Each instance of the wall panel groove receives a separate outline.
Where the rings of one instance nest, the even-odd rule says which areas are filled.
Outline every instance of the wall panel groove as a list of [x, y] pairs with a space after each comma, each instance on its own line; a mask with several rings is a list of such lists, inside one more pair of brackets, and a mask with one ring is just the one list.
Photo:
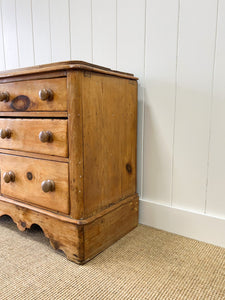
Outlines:
[[30, 7], [31, 19], [31, 23], [32, 37], [32, 41], [33, 57], [34, 65], [36, 65], [35, 53], [34, 44], [34, 33], [33, 18], [33, 11], [32, 4], [32, 0], [30, 0]]
[[93, 31], [93, 0], [91, 0], [91, 61], [93, 64], [93, 38], [94, 40]]
[[50, 61], [53, 62], [52, 57], [53, 57], [52, 50], [52, 35], [51, 20], [51, 15], [50, 4], [50, 0], [46, 0], [48, 1], [48, 13], [49, 29], [50, 45]]
[[186, 0], [182, 0], [180, 7], [180, 20], [178, 58], [177, 87], [175, 139], [174, 142], [174, 161], [173, 184], [173, 207], [196, 210], [198, 212], [204, 212], [205, 200], [205, 194], [207, 175], [207, 161], [209, 130], [210, 106], [212, 82], [214, 45], [215, 40], [216, 18], [217, 3], [213, 0], [200, 0], [194, 3], [195, 8], [193, 11], [193, 1]]
[[177, 24], [177, 29], [176, 48], [176, 57], [175, 76], [175, 91], [174, 104], [173, 123], [172, 143], [172, 151], [171, 170], [171, 186], [170, 205], [172, 208], [173, 204], [173, 184], [174, 166], [174, 158], [175, 160], [174, 154], [174, 150], [175, 132], [176, 120], [175, 118], [176, 114], [177, 96], [177, 85], [178, 77], [177, 79], [178, 71], [178, 54], [179, 40], [179, 36], [180, 18], [180, 1], [182, 0], [178, 0], [178, 5]]
[[35, 59], [35, 64], [43, 64], [50, 63], [51, 61], [51, 37], [50, 32], [49, 11], [49, 1], [43, 0], [32, 0], [32, 10], [33, 16], [32, 14], [33, 22], [33, 31]]
[[69, 58], [71, 61], [71, 25], [70, 10], [70, 0], [68, 0], [68, 5], [67, 3], [68, 7], [68, 13], [69, 27]]
[[6, 69], [11, 69], [20, 67], [19, 66], [18, 54], [17, 39], [16, 19], [15, 8], [15, 0], [2, 0], [1, 4], [2, 12], [2, 16], [3, 30], [4, 46]]
[[178, 9], [178, 0], [169, 1], [163, 0], [148, 0], [146, 9], [147, 13], [146, 22], [147, 22], [146, 41], [145, 83], [145, 91], [144, 126], [145, 130], [144, 134], [144, 165], [143, 188], [143, 199], [153, 199], [160, 203], [169, 204], [171, 195], [172, 151], [174, 116], [176, 68], [177, 27]]
[[0, 70], [5, 70], [6, 68], [5, 52], [4, 41], [3, 23], [2, 18], [2, 5], [1, 0], [0, 1]]
[[69, 12], [68, 1], [56, 0], [50, 0], [50, 6], [49, 10], [50, 16], [50, 28], [51, 44], [52, 62], [63, 61], [69, 60], [70, 58], [70, 32], [69, 27], [70, 29], [69, 20], [70, 20], [69, 16]]
[[20, 51], [19, 47], [18, 34], [18, 30], [17, 15], [17, 4], [16, 0], [15, 1], [15, 26], [16, 34], [16, 38], [18, 53], [18, 67], [21, 67], [20, 58]]
[[225, 0], [219, 0], [218, 12], [217, 35], [216, 41], [214, 74], [212, 107], [211, 128], [211, 134], [208, 158], [208, 176], [207, 199], [206, 205], [205, 207], [206, 213], [212, 216], [217, 216], [225, 219], [225, 183], [224, 185], [225, 179], [225, 130], [225, 87], [224, 83], [225, 73], [225, 42], [224, 38], [225, 32]]
[[[137, 160], [140, 166], [139, 167], [140, 172], [139, 173], [140, 178], [139, 179], [140, 184], [139, 189], [139, 194], [140, 198], [143, 198], [143, 190], [144, 186], [143, 186], [144, 166], [144, 149], [143, 144], [144, 146], [145, 124], [145, 110], [144, 112], [145, 106], [145, 93], [143, 88], [143, 99], [141, 109], [141, 114], [137, 115], [139, 116], [139, 126], [140, 130], [138, 132], [141, 147], [140, 148], [140, 153]], [[142, 78], [143, 83], [143, 87], [145, 86], [146, 78], [146, 31], [147, 33], [146, 27], [147, 21], [146, 23], [147, 17], [147, 8], [146, 10], [147, 4], [147, 0], [145, 0], [144, 7], [145, 12], [144, 15], [144, 45], [143, 62], [144, 60], [143, 69], [143, 80]]]
[[19, 61], [20, 67], [23, 67], [30, 66], [34, 65], [34, 48], [33, 39], [32, 18], [31, 12], [32, 10], [31, 5], [31, 1], [29, 0], [16, 0], [16, 11], [17, 33], [18, 49], [19, 57]]
[[217, 40], [217, 36], [218, 20], [218, 16], [219, 0], [217, 0], [216, 17], [216, 24], [215, 35], [214, 46], [213, 61], [212, 80], [211, 88], [210, 103], [210, 107], [209, 126], [208, 147], [207, 148], [208, 152], [207, 153], [207, 161], [206, 180], [205, 199], [204, 207], [204, 211], [205, 215], [207, 211], [207, 202], [208, 196], [207, 198], [208, 188], [208, 184], [209, 168], [210, 150], [211, 139], [212, 131], [212, 117], [213, 99], [214, 80], [215, 78], [215, 64], [216, 56]]
[[92, 4], [92, 22], [93, 44], [92, 46], [93, 50], [93, 62], [96, 64], [103, 65], [110, 68], [115, 69], [116, 67], [116, 2], [113, 0], [104, 1], [106, 0], [95, 0]]
[[91, 23], [92, 25], [91, 18], [92, 13], [91, 10], [91, 0], [70, 0], [70, 17], [71, 39], [71, 59], [76, 60], [82, 60], [92, 62], [92, 30]]

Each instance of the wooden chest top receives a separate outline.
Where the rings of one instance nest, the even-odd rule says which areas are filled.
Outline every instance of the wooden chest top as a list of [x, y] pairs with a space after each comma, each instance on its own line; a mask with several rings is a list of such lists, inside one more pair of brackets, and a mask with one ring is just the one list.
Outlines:
[[129, 79], [136, 80], [139, 78], [134, 77], [134, 75], [130, 73], [127, 73], [114, 70], [93, 64], [82, 61], [64, 61], [66, 62], [61, 62], [42, 65], [23, 68], [13, 70], [5, 71], [0, 72], [0, 77], [1, 81], [0, 82], [5, 82], [10, 80], [6, 78], [36, 74], [49, 73], [53, 72], [62, 71], [60, 72], [71, 70], [85, 70], [99, 73], [104, 74], [106, 74], [123, 78], [127, 78]]

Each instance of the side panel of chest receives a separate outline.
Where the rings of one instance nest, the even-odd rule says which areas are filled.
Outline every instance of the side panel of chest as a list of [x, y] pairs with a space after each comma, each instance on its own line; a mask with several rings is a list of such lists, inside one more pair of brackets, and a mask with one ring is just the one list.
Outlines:
[[136, 193], [136, 155], [137, 127], [137, 83], [131, 80], [108, 76], [100, 76], [94, 73], [87, 77], [84, 72], [81, 91], [83, 118], [83, 149], [84, 171], [84, 205], [85, 217], [90, 216], [127, 197]]

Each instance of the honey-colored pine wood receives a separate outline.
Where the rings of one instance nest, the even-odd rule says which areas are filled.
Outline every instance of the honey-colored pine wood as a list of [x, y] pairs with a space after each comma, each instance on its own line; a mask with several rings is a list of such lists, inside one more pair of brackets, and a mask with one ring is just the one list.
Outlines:
[[[12, 132], [10, 138], [0, 138], [0, 148], [25, 151], [30, 152], [67, 157], [68, 156], [67, 135], [67, 120], [49, 119], [8, 119], [0, 119], [0, 131], [8, 129]], [[43, 132], [49, 132], [53, 134], [52, 141], [48, 142], [42, 142], [40, 139], [40, 134]]]
[[0, 117], [28, 117], [40, 118], [40, 117], [44, 118], [48, 117], [49, 118], [67, 118], [67, 112], [61, 112], [57, 111], [49, 112], [41, 111], [43, 112], [1, 112], [0, 110]]
[[28, 154], [28, 152], [13, 150], [4, 149], [0, 149], [0, 153], [8, 154], [12, 155], [28, 157], [46, 160], [56, 161], [60, 162], [64, 162], [68, 163], [69, 161], [70, 160], [66, 157], [63, 157], [50, 155], [34, 153], [30, 152]]
[[88, 74], [84, 72], [82, 79], [83, 122], [83, 142], [84, 164], [84, 203], [85, 217], [92, 215], [112, 204], [124, 197], [135, 193], [136, 189], [136, 147], [137, 131], [136, 133], [137, 121], [137, 87], [136, 82], [119, 78], [106, 76], [99, 76], [99, 74], [91, 73]]
[[41, 213], [34, 210], [25, 208], [20, 205], [14, 204], [4, 201], [3, 202], [1, 198], [0, 203], [0, 216], [5, 215], [9, 215], [13, 220], [16, 224], [19, 230], [23, 231], [28, 228], [35, 224], [39, 225], [43, 231], [46, 237], [49, 238], [51, 246], [55, 249], [63, 250], [69, 260], [79, 263], [81, 263], [84, 261], [83, 250], [83, 226], [78, 226], [72, 223], [61, 220]]
[[[6, 155], [0, 154], [1, 178], [1, 194], [18, 199], [18, 200], [27, 202], [42, 206], [52, 210], [69, 214], [68, 177], [68, 164], [59, 162], [28, 158], [17, 156]], [[52, 179], [55, 183], [55, 191], [46, 193], [43, 192], [41, 186], [43, 181]], [[11, 171], [15, 173], [15, 182], [5, 183], [3, 177], [4, 173]], [[29, 178], [29, 173], [31, 174], [31, 178]]]
[[68, 98], [68, 130], [69, 152], [69, 170], [71, 210], [70, 212], [72, 217], [78, 219], [83, 219], [84, 215], [83, 190], [83, 170], [84, 166], [83, 155], [83, 119], [82, 100], [82, 96], [81, 92], [83, 73], [76, 71], [72, 72], [70, 71], [67, 76]]
[[29, 210], [35, 211], [35, 212], [43, 214], [53, 218], [59, 219], [63, 221], [78, 225], [86, 225], [93, 222], [98, 219], [106, 215], [111, 213], [114, 210], [126, 204], [135, 200], [139, 201], [138, 200], [138, 196], [139, 195], [135, 194], [133, 195], [125, 198], [113, 205], [108, 207], [108, 208], [103, 210], [95, 215], [86, 219], [77, 219], [71, 218], [71, 216], [70, 215], [61, 213], [62, 214], [55, 214], [55, 212], [50, 210], [47, 210], [44, 208], [27, 203], [23, 202], [19, 202], [17, 199], [11, 198], [7, 198], [3, 196], [0, 196], [0, 200], [9, 203], [13, 205], [16, 205], [20, 207], [23, 207]]
[[84, 228], [84, 254], [85, 260], [89, 260], [97, 254], [102, 251], [131, 230], [137, 226], [138, 218], [138, 198], [137, 196], [133, 198], [133, 200], [128, 202], [107, 214], [98, 219], [93, 222], [88, 223]]
[[42, 65], [38, 66], [30, 67], [23, 68], [0, 72], [0, 79], [11, 78], [9, 77], [27, 76], [25, 75], [33, 76], [33, 74], [38, 74], [42, 75], [47, 72], [50, 74], [53, 72], [61, 71], [78, 70], [85, 70], [94, 72], [102, 74], [106, 74], [123, 78], [125, 78], [133, 80], [137, 80], [139, 78], [134, 77], [133, 74], [113, 70], [97, 65], [81, 61], [66, 61], [64, 62], [60, 62]]
[[[0, 216], [6, 214], [12, 217], [20, 230], [24, 230], [34, 224], [38, 224], [49, 239], [53, 248], [63, 250], [69, 259], [81, 264], [89, 260], [135, 227], [138, 221], [138, 196], [136, 192], [136, 157], [137, 123], [137, 79], [131, 74], [115, 71], [102, 67], [78, 61], [71, 61], [4, 72], [0, 72], [0, 141], [0, 170], [1, 174], [0, 197]], [[15, 104], [13, 99], [18, 96]]]
[[[21, 72], [15, 71], [15, 75], [11, 70], [10, 72], [6, 72], [9, 76], [6, 77], [2, 74], [6, 71], [3, 72], [0, 72], [0, 83], [5, 83], [21, 81], [32, 80], [48, 79], [53, 78], [66, 77], [67, 73], [66, 71], [61, 71], [63, 70], [56, 71], [52, 70], [51, 72], [46, 73], [42, 73], [38, 72], [30, 74], [29, 73], [21, 74]], [[12, 78], [12, 74], [14, 74], [13, 76]]]
[[[67, 93], [66, 78], [55, 78], [53, 79], [30, 80], [25, 81], [5, 83], [0, 85], [0, 93], [8, 91], [9, 95], [9, 102], [0, 101], [0, 111], [22, 111], [20, 112], [28, 111], [67, 111]], [[40, 99], [39, 95], [39, 91], [43, 89], [51, 89], [55, 95], [51, 101], [44, 101]]]
[[131, 230], [136, 227], [138, 219], [138, 196], [134, 197], [130, 197], [130, 200], [123, 203], [102, 216], [85, 224], [75, 224], [71, 222], [70, 218], [55, 218], [50, 215], [35, 211], [32, 207], [28, 209], [19, 203], [11, 203], [6, 201], [6, 198], [0, 196], [0, 216], [5, 215], [9, 215], [16, 224], [19, 230], [23, 231], [27, 228], [30, 228], [34, 224], [38, 224], [41, 228], [47, 238], [49, 238], [51, 246], [55, 249], [60, 249], [65, 253], [68, 259], [77, 263], [82, 264], [88, 261]]

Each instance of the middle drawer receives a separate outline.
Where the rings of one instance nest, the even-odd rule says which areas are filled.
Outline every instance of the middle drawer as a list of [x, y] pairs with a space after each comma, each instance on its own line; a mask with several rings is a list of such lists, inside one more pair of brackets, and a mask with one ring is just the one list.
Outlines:
[[68, 163], [65, 163], [47, 160], [31, 158], [5, 154], [0, 154], [0, 192], [3, 196], [15, 198], [20, 201], [26, 202], [50, 209], [51, 210], [58, 211], [67, 214], [69, 213], [69, 198]]
[[68, 155], [67, 132], [67, 120], [51, 119], [6, 119], [0, 118], [0, 148], [7, 149], [25, 151], [58, 156], [67, 157]]

